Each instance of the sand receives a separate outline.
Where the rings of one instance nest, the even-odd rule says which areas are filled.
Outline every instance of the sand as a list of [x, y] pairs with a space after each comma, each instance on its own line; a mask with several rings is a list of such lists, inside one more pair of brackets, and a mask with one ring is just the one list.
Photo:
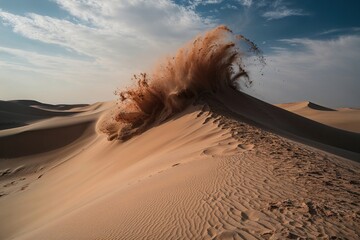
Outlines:
[[306, 101], [304, 102], [298, 102], [282, 104], [278, 104], [277, 106], [302, 116], [327, 125], [344, 130], [353, 132], [360, 133], [360, 110], [353, 108], [343, 108], [335, 109], [327, 108], [311, 102]]
[[[8, 128], [0, 131], [0, 239], [302, 239], [360, 239], [360, 148], [359, 120], [347, 125], [351, 117], [345, 112], [354, 110], [328, 111], [336, 114], [336, 122], [329, 123], [320, 121], [321, 115], [314, 114], [310, 116], [299, 112], [303, 107], [293, 109], [285, 108], [331, 126], [324, 125], [268, 104], [244, 94], [230, 91], [219, 93], [216, 98], [205, 96], [194, 104], [165, 122], [125, 142], [108, 141], [106, 136], [96, 131], [96, 125], [99, 118], [115, 107], [114, 103], [98, 103], [93, 105], [58, 108], [43, 105], [1, 109], [1, 114], [22, 124], [2, 124]], [[347, 131], [333, 128], [341, 124]], [[1, 107], [17, 103], [3, 102]], [[302, 112], [322, 111], [310, 108]], [[38, 119], [39, 114], [35, 108], [41, 111], [42, 117]], [[26, 114], [18, 114], [26, 108]]]

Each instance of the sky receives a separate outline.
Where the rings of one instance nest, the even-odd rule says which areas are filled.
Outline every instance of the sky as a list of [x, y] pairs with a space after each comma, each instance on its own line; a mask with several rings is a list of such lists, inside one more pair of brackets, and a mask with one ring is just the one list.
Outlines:
[[49, 103], [91, 103], [116, 99], [114, 91], [129, 85], [133, 74], [150, 70], [159, 60], [172, 53], [199, 34], [222, 24], [228, 25], [233, 31], [249, 38], [261, 48], [266, 58], [267, 64], [261, 72], [256, 66], [250, 66], [250, 76], [254, 82], [253, 87], [244, 90], [254, 96], [271, 103], [279, 103], [299, 101], [310, 101], [330, 107], [360, 107], [360, 16], [358, 12], [360, 0], [220, 0], [102, 0], [0, 0], [0, 100], [31, 99]]

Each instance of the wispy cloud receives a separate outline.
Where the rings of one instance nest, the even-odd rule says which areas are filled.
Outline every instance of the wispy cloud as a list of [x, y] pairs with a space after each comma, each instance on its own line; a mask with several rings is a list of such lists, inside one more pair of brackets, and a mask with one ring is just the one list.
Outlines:
[[360, 27], [352, 27], [350, 28], [336, 28], [327, 30], [319, 33], [318, 35], [326, 35], [340, 33], [349, 32], [351, 33], [360, 32]]
[[219, 4], [223, 4], [224, 5], [219, 8], [221, 9], [238, 9], [238, 6], [249, 7], [251, 7], [253, 3], [253, 0], [234, 0], [230, 1], [222, 0], [189, 0], [188, 2], [187, 0], [188, 9], [194, 10], [199, 6], [215, 5]]
[[267, 10], [261, 15], [268, 20], [282, 19], [283, 18], [293, 16], [305, 16], [310, 14], [301, 9], [291, 8], [288, 3], [282, 0], [276, 0], [269, 4], [263, 1], [262, 0], [259, 4], [260, 7], [267, 7]]
[[239, 8], [236, 6], [231, 4], [227, 4], [223, 6], [219, 9], [225, 10], [223, 9], [231, 9], [236, 10]]
[[265, 12], [262, 16], [269, 20], [279, 19], [291, 16], [303, 16], [308, 15], [308, 14], [299, 9], [289, 9], [286, 7], [281, 7], [271, 11]]
[[203, 6], [215, 4], [219, 4], [223, 2], [225, 0], [191, 0], [187, 1], [187, 8], [191, 10], [195, 10], [198, 6], [202, 5]]
[[253, 2], [253, 0], [236, 0], [242, 5], [248, 7], [252, 6]]
[[[17, 70], [21, 70], [29, 72], [35, 72], [47, 75], [49, 76], [54, 75], [59, 75], [59, 70], [61, 70], [61, 74], [60, 77], [62, 78], [66, 75], [68, 80], [75, 81], [77, 80], [76, 76], [81, 76], [89, 80], [98, 72], [98, 73], [103, 70], [100, 64], [95, 61], [86, 61], [78, 60], [62, 56], [51, 56], [29, 51], [14, 48], [0, 47], [0, 67], [5, 67], [11, 68]], [[7, 57], [6, 61], [1, 58], [1, 56], [5, 54], [13, 59], [13, 61], [9, 61]], [[79, 69], [87, 69], [87, 71], [79, 71]]]

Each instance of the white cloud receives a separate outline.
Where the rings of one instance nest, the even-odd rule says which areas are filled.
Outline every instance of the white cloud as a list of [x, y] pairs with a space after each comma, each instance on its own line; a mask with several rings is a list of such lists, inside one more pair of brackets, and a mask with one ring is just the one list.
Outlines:
[[303, 16], [310, 15], [301, 9], [298, 9], [290, 8], [288, 3], [282, 0], [276, 0], [268, 4], [264, 1], [260, 1], [258, 4], [259, 7], [268, 7], [268, 9], [261, 15], [268, 20], [272, 20], [279, 19], [292, 16]]
[[319, 33], [318, 35], [324, 35], [340, 33], [350, 32], [355, 33], [360, 31], [360, 27], [351, 27], [349, 28], [336, 28], [327, 30]]
[[293, 39], [285, 39], [280, 41], [292, 45], [296, 44], [296, 48], [277, 48], [273, 54], [266, 56], [267, 60], [267, 66], [264, 71], [264, 76], [260, 76], [255, 70], [252, 75], [256, 79], [254, 87], [255, 95], [271, 102], [285, 102], [309, 100], [325, 105], [337, 107], [342, 106], [347, 106], [360, 107], [360, 96], [358, 92], [360, 88], [360, 68], [357, 66], [360, 61], [360, 36], [356, 35], [350, 35], [331, 40]]
[[199, 28], [204, 28], [207, 23], [206, 19], [202, 18], [194, 12], [176, 4], [169, 0], [150, 1], [142, 0], [117, 1], [111, 0], [103, 1], [83, 0], [85, 1], [62, 0], [56, 0], [59, 5], [74, 16], [87, 22], [89, 22], [102, 29], [108, 29], [116, 33], [126, 33], [132, 36], [139, 36], [144, 35], [156, 39], [164, 37], [169, 37], [176, 38], [183, 35], [185, 31], [189, 31], [188, 36], [199, 30]]
[[199, 5], [203, 5], [204, 6], [214, 4], [219, 4], [223, 2], [225, 0], [191, 0], [187, 1], [188, 8], [187, 6], [187, 8], [191, 10], [195, 10]]
[[[102, 66], [95, 61], [86, 61], [78, 60], [62, 56], [51, 56], [37, 53], [20, 49], [10, 48], [4, 47], [0, 47], [0, 57], [5, 54], [13, 59], [13, 61], [6, 60], [6, 61], [0, 59], [0, 68], [3, 67], [11, 68], [15, 70], [21, 70], [30, 72], [34, 72], [44, 74], [49, 76], [54, 75], [59, 75], [59, 70], [61, 70], [61, 78], [66, 77], [68, 78], [63, 80], [74, 81], [78, 81], [77, 76], [82, 76], [82, 78], [89, 80], [94, 80], [92, 77], [95, 75], [101, 74], [102, 70]], [[79, 71], [79, 69], [87, 69], [87, 71]]]
[[248, 7], [252, 6], [253, 2], [253, 0], [238, 0], [239, 3], [244, 6]]
[[236, 10], [239, 8], [237, 6], [229, 4], [227, 4], [223, 6], [219, 9], [225, 10], [223, 9], [231, 9]]
[[[73, 80], [85, 82], [89, 79], [82, 74], [71, 75], [74, 69], [78, 72], [96, 72], [101, 76], [112, 76], [111, 80], [118, 76], [128, 76], [139, 71], [147, 70], [152, 62], [167, 53], [171, 52], [198, 33], [214, 26], [212, 21], [200, 16], [192, 10], [176, 4], [170, 0], [149, 1], [143, 0], [131, 0], [123, 1], [107, 0], [103, 1], [87, 0], [53, 0], [70, 15], [63, 19], [31, 13], [24, 15], [17, 15], [0, 9], [0, 22], [12, 28], [14, 32], [24, 37], [42, 42], [46, 44], [53, 44], [85, 56], [90, 60], [77, 60], [66, 58], [54, 58], [51, 53], [44, 55], [30, 52], [25, 50], [20, 54], [21, 49], [0, 49], [16, 56], [17, 59], [23, 59], [25, 63], [22, 67], [21, 65], [2, 61], [2, 68], [11, 65], [11, 69], [23, 70], [30, 67], [33, 71], [41, 72], [46, 70], [46, 74], [52, 74], [56, 79], [69, 78]], [[127, 78], [118, 80], [117, 85], [128, 80]], [[113, 89], [109, 89], [110, 95]], [[55, 60], [56, 67], [53, 66]]]
[[57, 44], [89, 56], [102, 57], [116, 56], [116, 51], [121, 50], [118, 54], [129, 56], [125, 50], [134, 49], [140, 50], [149, 47], [153, 48], [159, 45], [159, 41], [168, 45], [175, 45], [185, 40], [190, 38], [195, 34], [212, 24], [205, 19], [203, 19], [194, 12], [177, 5], [167, 0], [153, 2], [137, 0], [129, 1], [101, 1], [86, 0], [82, 1], [62, 0], [57, 0], [57, 3], [71, 14], [83, 22], [75, 23], [67, 20], [48, 17], [30, 13], [25, 17], [1, 11], [0, 16], [5, 23], [9, 24], [13, 27], [14, 31], [26, 37], [48, 43]]
[[291, 16], [303, 16], [308, 15], [308, 14], [299, 9], [289, 9], [286, 7], [281, 7], [272, 11], [268, 11], [263, 14], [262, 16], [269, 20], [279, 19]]

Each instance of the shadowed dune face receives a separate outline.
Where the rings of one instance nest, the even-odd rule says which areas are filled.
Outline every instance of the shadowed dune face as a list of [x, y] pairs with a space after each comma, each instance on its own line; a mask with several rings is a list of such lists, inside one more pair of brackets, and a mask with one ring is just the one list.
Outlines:
[[[102, 113], [114, 105], [112, 102], [102, 103], [97, 103], [90, 105], [50, 105], [28, 100], [21, 100], [19, 101], [0, 101], [0, 160], [29, 156], [40, 154], [60, 149], [78, 142], [92, 139], [96, 122]], [[19, 127], [15, 126], [15, 123], [19, 123]], [[1, 129], [6, 126], [9, 129]], [[46, 111], [45, 107], [49, 108]]]
[[[41, 153], [46, 152], [60, 148], [69, 144], [80, 138], [84, 133], [91, 125], [91, 122], [83, 122], [85, 123], [74, 124], [74, 125], [58, 127], [58, 128], [43, 129], [32, 131], [27, 131], [4, 137], [0, 137], [0, 143], [1, 149], [0, 154], [0, 158], [13, 158]], [[18, 146], [15, 149], [14, 146]]]
[[[260, 63], [264, 65], [264, 59], [256, 45], [242, 35], [234, 35], [230, 29], [225, 26], [220, 26], [196, 38], [193, 42], [178, 50], [175, 56], [167, 59], [156, 67], [152, 74], [149, 75], [145, 73], [138, 75], [134, 75], [133, 79], [138, 83], [135, 87], [122, 91], [117, 92], [120, 98], [119, 109], [113, 113], [112, 117], [105, 119], [99, 125], [99, 130], [108, 134], [110, 139], [119, 138], [117, 139], [125, 140], [144, 131], [152, 124], [162, 122], [172, 116], [173, 114], [183, 110], [201, 94], [205, 92], [214, 93], [222, 89], [231, 88], [236, 89], [240, 89], [239, 80], [243, 81], [246, 86], [251, 86], [251, 81], [249, 78], [243, 62], [243, 58], [248, 51], [256, 55]], [[246, 45], [249, 49], [246, 51], [240, 51], [240, 44]]]
[[[68, 116], [73, 115], [80, 112], [74, 108], [86, 106], [84, 105], [56, 105], [44, 104], [36, 101], [28, 100], [18, 100], [16, 101], [0, 101], [0, 130], [13, 128], [18, 127], [25, 126], [36, 121], [47, 119], [54, 117]], [[71, 111], [63, 111], [65, 110], [73, 110]]]

